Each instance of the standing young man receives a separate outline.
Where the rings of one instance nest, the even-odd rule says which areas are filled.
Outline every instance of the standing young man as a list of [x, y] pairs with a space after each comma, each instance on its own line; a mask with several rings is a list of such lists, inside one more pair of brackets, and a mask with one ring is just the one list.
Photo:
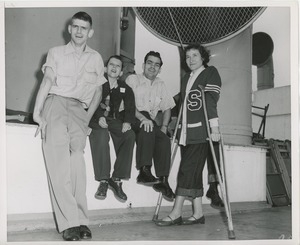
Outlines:
[[[108, 186], [112, 189], [117, 198], [122, 201], [126, 201], [127, 197], [122, 188], [122, 184], [121, 180], [130, 178], [131, 171], [133, 150], [135, 141], [135, 135], [130, 125], [135, 121], [135, 104], [133, 91], [126, 83], [118, 80], [122, 73], [123, 64], [120, 56], [114, 55], [109, 58], [106, 66], [107, 82], [103, 84], [102, 100], [93, 117], [89, 125], [93, 129], [89, 137], [92, 155], [95, 178], [100, 183], [94, 198], [101, 199], [106, 199]], [[111, 134], [116, 154], [116, 160], [114, 164], [114, 170], [110, 176], [111, 166], [109, 139]]]
[[[170, 168], [171, 149], [169, 137], [166, 135], [167, 131], [167, 127], [170, 120], [171, 112], [171, 108], [175, 106], [175, 102], [168, 92], [164, 82], [158, 77], [157, 77], [161, 70], [163, 63], [160, 54], [157, 52], [151, 51], [145, 55], [143, 66], [143, 74], [133, 75], [128, 76], [126, 82], [133, 90], [135, 96], [136, 110], [136, 116], [137, 120], [133, 127], [133, 128], [136, 133], [137, 141], [136, 158], [137, 168], [140, 172], [137, 178], [137, 183], [150, 184], [154, 184], [153, 187], [156, 191], [162, 192], [164, 197], [171, 200], [174, 198], [174, 194], [168, 183], [168, 179]], [[163, 115], [162, 124], [160, 128], [155, 121], [158, 111], [162, 111]], [[153, 160], [156, 174], [159, 178], [159, 182], [151, 173], [152, 160]]]
[[90, 239], [92, 235], [88, 227], [88, 220], [86, 192], [86, 174], [84, 156], [84, 150], [89, 129], [88, 124], [101, 99], [102, 85], [106, 80], [104, 77], [104, 67], [102, 58], [99, 53], [87, 46], [87, 40], [93, 36], [92, 21], [91, 17], [85, 12], [79, 12], [74, 15], [68, 28], [71, 40], [67, 45], [55, 47], [49, 50], [46, 62], [42, 68], [44, 75], [37, 97], [33, 115], [34, 121], [39, 124], [36, 135], [41, 131], [42, 139], [42, 143], [45, 160], [52, 203], [59, 232], [63, 232], [63, 239], [69, 241], [77, 241], [81, 239]]

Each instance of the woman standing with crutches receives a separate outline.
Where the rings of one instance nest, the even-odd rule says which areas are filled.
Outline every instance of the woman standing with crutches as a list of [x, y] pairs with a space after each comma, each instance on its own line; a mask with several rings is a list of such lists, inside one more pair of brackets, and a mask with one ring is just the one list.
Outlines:
[[[199, 44], [192, 44], [185, 48], [186, 65], [190, 68], [191, 72], [182, 79], [180, 91], [183, 110], [180, 126], [178, 130], [179, 142], [181, 150], [181, 160], [177, 178], [177, 183], [175, 203], [171, 212], [168, 216], [156, 222], [158, 226], [182, 225], [201, 224], [205, 223], [202, 207], [203, 186], [202, 173], [209, 151], [209, 144], [207, 141], [208, 136], [202, 98], [202, 91], [199, 86], [204, 87], [206, 95], [206, 103], [210, 129], [211, 133], [211, 139], [214, 141], [220, 141], [220, 135], [218, 121], [217, 104], [220, 95], [221, 79], [217, 70], [214, 66], [208, 66], [209, 58], [209, 51]], [[193, 211], [193, 215], [186, 219], [182, 220], [182, 210], [184, 202], [186, 198], [192, 198]]]

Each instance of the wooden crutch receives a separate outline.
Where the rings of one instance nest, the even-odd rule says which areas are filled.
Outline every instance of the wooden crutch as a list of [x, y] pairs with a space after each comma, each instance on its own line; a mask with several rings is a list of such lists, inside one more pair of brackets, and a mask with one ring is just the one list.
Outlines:
[[233, 229], [233, 225], [231, 213], [230, 204], [228, 199], [226, 182], [225, 181], [226, 177], [225, 176], [225, 168], [224, 163], [225, 165], [224, 149], [223, 138], [221, 132], [220, 133], [220, 141], [221, 145], [220, 156], [220, 164], [222, 172], [222, 176], [221, 176], [219, 167], [217, 161], [211, 137], [211, 133], [210, 131], [207, 112], [205, 96], [204, 87], [200, 85], [198, 87], [200, 88], [202, 96], [203, 106], [208, 137], [209, 143], [211, 150], [214, 164], [218, 178], [220, 186], [221, 192], [223, 198], [224, 206], [228, 221], [228, 238], [231, 239], [235, 239], [235, 234]]

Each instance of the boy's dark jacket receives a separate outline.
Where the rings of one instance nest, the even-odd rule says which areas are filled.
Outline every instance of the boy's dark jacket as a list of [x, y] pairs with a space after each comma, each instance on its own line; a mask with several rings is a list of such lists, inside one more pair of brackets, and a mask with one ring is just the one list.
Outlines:
[[[134, 94], [131, 88], [123, 81], [117, 80], [118, 86], [115, 88], [111, 89], [108, 81], [102, 85], [102, 100], [99, 105], [89, 123], [89, 127], [94, 128], [100, 128], [98, 123], [100, 117], [105, 117], [104, 112], [105, 114], [106, 109], [104, 109], [105, 105], [105, 101], [108, 95], [110, 95], [109, 105], [110, 109], [107, 119], [118, 119], [123, 122], [134, 123], [135, 121], [135, 101]], [[119, 110], [122, 100], [124, 101], [124, 110], [119, 113]]]

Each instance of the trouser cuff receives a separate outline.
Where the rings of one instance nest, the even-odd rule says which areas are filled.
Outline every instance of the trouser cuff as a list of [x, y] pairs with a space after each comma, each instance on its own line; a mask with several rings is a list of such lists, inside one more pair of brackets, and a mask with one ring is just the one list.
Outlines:
[[202, 197], [203, 195], [203, 188], [201, 189], [187, 189], [179, 187], [177, 187], [175, 194], [181, 196], [189, 197], [193, 198]]

